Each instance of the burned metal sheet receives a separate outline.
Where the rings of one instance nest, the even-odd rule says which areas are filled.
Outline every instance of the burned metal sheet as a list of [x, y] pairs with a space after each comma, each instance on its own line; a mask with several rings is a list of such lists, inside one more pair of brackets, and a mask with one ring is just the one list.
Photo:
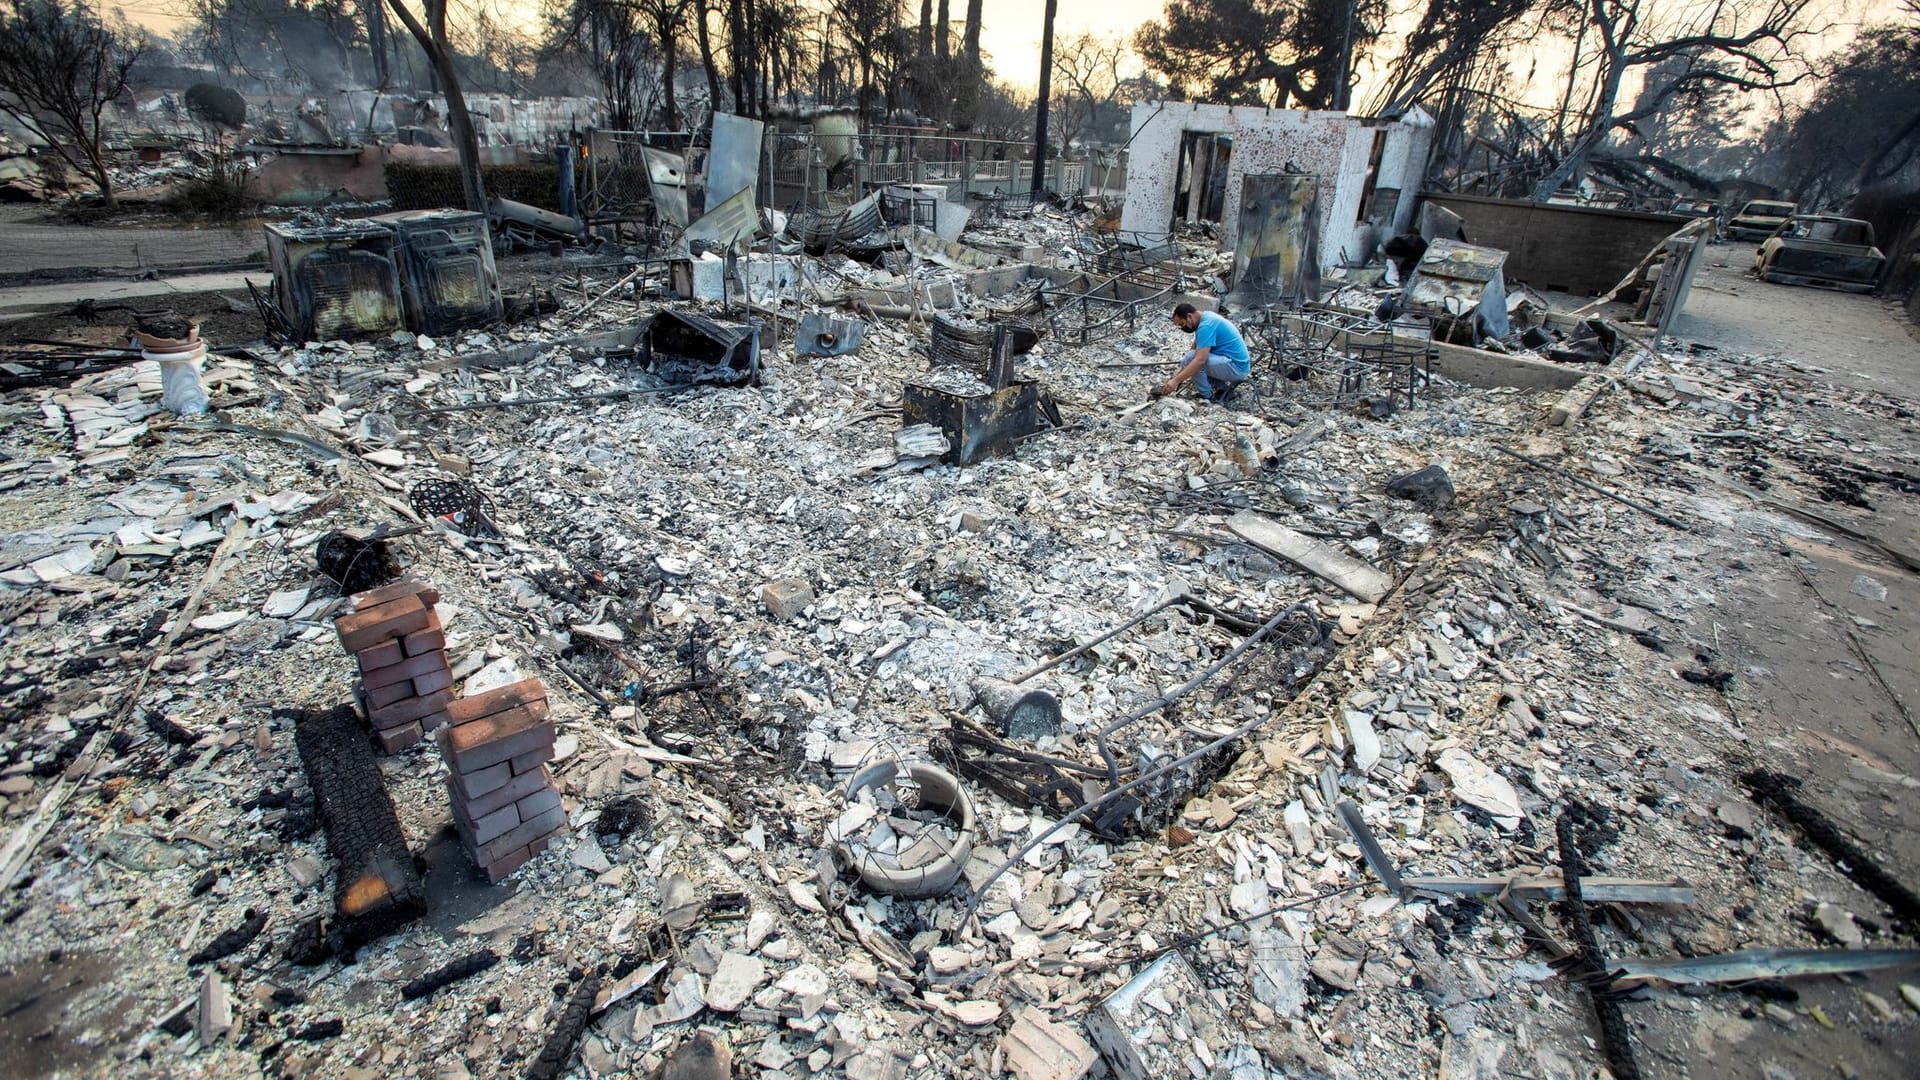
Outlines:
[[487, 218], [480, 213], [461, 210], [426, 210], [391, 213], [374, 218], [393, 230], [399, 241], [398, 259], [409, 327], [419, 333], [443, 334], [459, 328], [484, 325], [499, 319], [503, 309]]
[[797, 355], [837, 356], [857, 351], [869, 324], [859, 320], [839, 318], [817, 311], [802, 318], [795, 335], [795, 351]]
[[688, 226], [684, 235], [690, 245], [700, 241], [719, 248], [725, 248], [744, 238], [750, 238], [758, 231], [760, 223], [751, 188], [741, 190]]
[[[985, 376], [991, 357], [996, 324], [967, 324], [935, 312], [929, 320], [930, 366], [958, 366]], [[1005, 323], [1009, 327], [1011, 354], [1023, 355], [1031, 351], [1041, 338], [1045, 323], [1038, 320], [1024, 320], [1016, 318]]]
[[764, 126], [763, 122], [716, 111], [712, 118], [712, 143], [708, 158], [703, 211], [710, 214], [744, 191], [750, 208], [754, 203], [754, 192], [758, 184]]
[[1044, 430], [1049, 423], [1057, 423], [1058, 411], [1037, 382], [1018, 382], [1002, 389], [973, 394], [959, 393], [927, 385], [908, 383], [903, 388], [903, 427], [926, 423], [942, 429], [951, 448], [943, 459], [951, 464], [968, 465], [988, 457], [1011, 455], [1020, 440]]
[[641, 147], [640, 152], [645, 163], [648, 186], [660, 220], [685, 228], [690, 222], [687, 189], [687, 172], [684, 158], [680, 155], [648, 147]]
[[738, 386], [756, 385], [759, 377], [759, 323], [724, 323], [683, 312], [668, 310], [655, 314], [640, 342], [642, 357], [649, 370], [670, 384]]
[[1234, 296], [1241, 307], [1281, 304], [1297, 305], [1315, 299], [1318, 291], [1318, 178], [1310, 175], [1284, 174], [1256, 174], [1243, 177], [1239, 218], [1238, 245], [1234, 254]]
[[857, 240], [879, 230], [882, 224], [878, 200], [879, 192], [875, 192], [839, 211], [818, 212], [808, 219], [794, 222], [793, 227], [799, 234], [810, 254], [825, 254], [836, 246]]
[[975, 248], [944, 238], [932, 231], [914, 223], [902, 229], [904, 243], [908, 250], [919, 256], [949, 269], [966, 270], [991, 269], [1001, 264], [1004, 260]]

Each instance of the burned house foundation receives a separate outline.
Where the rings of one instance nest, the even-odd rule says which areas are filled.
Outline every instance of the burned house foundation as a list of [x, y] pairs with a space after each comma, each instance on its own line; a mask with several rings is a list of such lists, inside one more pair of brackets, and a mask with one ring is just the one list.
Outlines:
[[[1425, 189], [1436, 121], [1416, 106], [1386, 117], [1164, 101], [1134, 110], [1127, 144], [1040, 165], [979, 133], [788, 103], [693, 132], [566, 129], [550, 150], [499, 146], [484, 213], [419, 202], [449, 176], [396, 169], [402, 204], [302, 215], [267, 227], [275, 278], [256, 313], [223, 292], [198, 311], [74, 307], [0, 357], [0, 813], [5, 922], [28, 977], [0, 986], [0, 1010], [115, 1075], [756, 1076], [775, 1079], [1592, 1075], [1669, 1057], [1897, 1070], [1911, 970], [1899, 840], [1920, 760], [1905, 740], [1913, 556], [1899, 531], [1919, 474], [1882, 307], [1796, 306], [1731, 268], [1707, 221], [1531, 210]], [[1251, 360], [1204, 394], [1174, 377], [1200, 340], [1170, 318], [1182, 303], [1227, 319]], [[207, 415], [176, 417], [145, 334], [198, 321]], [[1826, 328], [1803, 357], [1749, 346], [1777, 324]], [[1759, 770], [1802, 777], [1789, 814], [1739, 782]]]

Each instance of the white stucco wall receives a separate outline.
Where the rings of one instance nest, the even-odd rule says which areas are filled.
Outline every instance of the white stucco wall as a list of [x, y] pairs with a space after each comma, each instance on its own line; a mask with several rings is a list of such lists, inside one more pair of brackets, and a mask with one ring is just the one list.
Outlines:
[[1364, 254], [1371, 231], [1357, 222], [1375, 130], [1388, 131], [1377, 185], [1405, 191], [1394, 222], [1395, 230], [1407, 228], [1431, 136], [1431, 120], [1416, 109], [1400, 120], [1370, 120], [1335, 111], [1276, 110], [1183, 102], [1145, 102], [1134, 105], [1127, 188], [1120, 228], [1149, 233], [1165, 232], [1172, 222], [1182, 137], [1187, 131], [1230, 135], [1233, 141], [1223, 204], [1220, 246], [1230, 250], [1236, 242], [1243, 176], [1286, 172], [1289, 164], [1321, 178], [1319, 249], [1323, 267], [1339, 264], [1343, 248], [1355, 259]]

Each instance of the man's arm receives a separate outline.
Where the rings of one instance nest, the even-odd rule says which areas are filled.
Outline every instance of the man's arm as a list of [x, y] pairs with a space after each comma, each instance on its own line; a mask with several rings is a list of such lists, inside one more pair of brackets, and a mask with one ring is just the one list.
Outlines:
[[1156, 387], [1156, 396], [1167, 396], [1177, 391], [1179, 386], [1189, 381], [1205, 369], [1211, 350], [1210, 346], [1201, 346], [1194, 351], [1193, 358], [1168, 381]]

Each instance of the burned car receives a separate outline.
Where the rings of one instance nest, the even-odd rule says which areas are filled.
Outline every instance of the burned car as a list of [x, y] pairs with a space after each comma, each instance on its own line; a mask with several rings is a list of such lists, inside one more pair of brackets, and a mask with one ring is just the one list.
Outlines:
[[1782, 225], [1798, 212], [1797, 205], [1791, 202], [1764, 200], [1755, 200], [1747, 203], [1727, 224], [1724, 234], [1733, 239], [1752, 239], [1763, 240], [1770, 236]]
[[1764, 280], [1786, 284], [1809, 284], [1870, 293], [1877, 285], [1886, 264], [1885, 255], [1875, 247], [1872, 226], [1865, 221], [1828, 215], [1802, 215], [1791, 218], [1763, 243], [1756, 254], [1755, 273]]

